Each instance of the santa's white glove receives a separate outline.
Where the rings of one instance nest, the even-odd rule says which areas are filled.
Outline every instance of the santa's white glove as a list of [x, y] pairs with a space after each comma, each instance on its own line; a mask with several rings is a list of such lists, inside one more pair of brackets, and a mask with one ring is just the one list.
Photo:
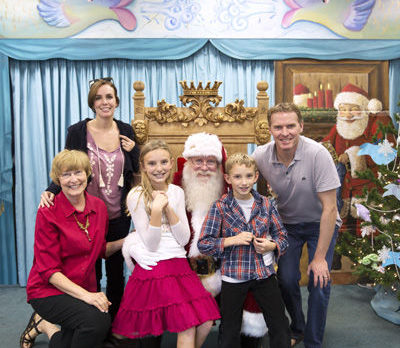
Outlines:
[[358, 176], [356, 172], [362, 172], [366, 170], [367, 168], [366, 156], [362, 155], [358, 155], [358, 151], [360, 150], [360, 146], [352, 146], [349, 148], [344, 152], [348, 155], [351, 171], [351, 177], [354, 178], [358, 178]]
[[128, 268], [132, 271], [134, 267], [132, 260], [133, 259], [144, 269], [149, 270], [153, 268], [149, 266], [155, 266], [157, 265], [155, 253], [149, 251], [144, 245], [140, 237], [136, 232], [131, 232], [125, 239], [122, 249], [122, 253]]
[[157, 264], [153, 257], [142, 252], [137, 250], [136, 246], [132, 246], [129, 250], [129, 252], [132, 257], [143, 269], [150, 270], [153, 268], [149, 266], [156, 266]]

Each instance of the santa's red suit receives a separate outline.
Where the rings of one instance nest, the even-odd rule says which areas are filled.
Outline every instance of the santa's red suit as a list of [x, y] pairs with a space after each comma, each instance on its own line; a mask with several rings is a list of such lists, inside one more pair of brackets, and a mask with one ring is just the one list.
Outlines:
[[[188, 219], [191, 231], [191, 237], [187, 247], [189, 261], [192, 267], [198, 274], [205, 288], [216, 297], [220, 293], [222, 281], [220, 271], [215, 259], [209, 256], [202, 255], [197, 248], [197, 242], [199, 238], [203, 222], [208, 212], [208, 210], [195, 210], [191, 212], [187, 212]], [[255, 300], [252, 294], [248, 293], [244, 306], [242, 325], [242, 334], [253, 337], [261, 337], [266, 334], [267, 328], [262, 313]], [[173, 184], [183, 187], [182, 182], [184, 165], [186, 161], [184, 158], [178, 158], [177, 163], [178, 169], [173, 178]], [[225, 152], [223, 149], [223, 164], [226, 158]]]
[[384, 113], [380, 113], [374, 114], [369, 114], [368, 122], [364, 131], [361, 135], [354, 139], [344, 139], [339, 133], [336, 125], [332, 128], [328, 135], [323, 139], [323, 142], [330, 142], [333, 146], [338, 156], [346, 153], [349, 158], [349, 163], [342, 185], [342, 192], [343, 206], [339, 214], [343, 220], [342, 231], [349, 229], [355, 229], [357, 234], [360, 235], [359, 221], [356, 222], [356, 226], [350, 226], [348, 221], [349, 214], [353, 219], [357, 219], [357, 213], [354, 205], [358, 200], [356, 196], [362, 196], [364, 187], [371, 189], [376, 185], [369, 180], [358, 178], [356, 171], [361, 172], [369, 168], [376, 174], [377, 172], [377, 166], [370, 156], [360, 156], [357, 154], [361, 145], [365, 143], [371, 143], [375, 134], [379, 137], [378, 130], [378, 123], [387, 124], [391, 123], [391, 119]]
[[342, 192], [343, 206], [340, 212], [343, 224], [340, 231], [348, 230], [360, 235], [360, 221], [357, 217], [357, 212], [354, 204], [361, 201], [357, 196], [362, 196], [364, 188], [370, 189], [376, 186], [369, 180], [359, 178], [356, 172], [362, 172], [369, 168], [377, 175], [377, 166], [370, 156], [358, 155], [359, 148], [363, 143], [372, 143], [374, 135], [382, 141], [382, 135], [378, 133], [379, 123], [386, 125], [391, 123], [391, 119], [382, 111], [382, 103], [378, 100], [374, 98], [369, 100], [367, 92], [363, 89], [350, 83], [349, 82], [335, 98], [334, 106], [338, 111], [337, 123], [323, 140], [323, 142], [330, 142], [333, 146], [340, 161], [347, 162], [345, 154], [348, 156], [347, 170], [342, 185]]

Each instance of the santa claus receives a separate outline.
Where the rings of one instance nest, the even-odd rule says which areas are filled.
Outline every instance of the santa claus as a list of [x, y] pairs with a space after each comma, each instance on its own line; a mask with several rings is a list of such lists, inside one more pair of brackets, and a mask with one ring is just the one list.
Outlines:
[[[226, 190], [223, 175], [223, 167], [226, 157], [226, 153], [220, 141], [216, 135], [204, 133], [197, 133], [188, 137], [185, 143], [183, 154], [183, 158], [178, 158], [178, 171], [175, 173], [173, 183], [180, 186], [184, 189], [188, 219], [191, 226], [192, 236], [188, 246], [188, 255], [191, 266], [198, 274], [205, 288], [215, 296], [221, 291], [221, 274], [219, 269], [218, 260], [200, 253], [197, 247], [202, 225], [210, 207]], [[242, 335], [242, 347], [257, 347], [261, 337], [265, 335], [267, 331], [264, 319], [251, 293], [249, 293], [243, 312]]]
[[347, 171], [344, 177], [342, 188], [342, 193], [343, 205], [340, 211], [340, 215], [343, 220], [343, 224], [341, 230], [348, 230], [354, 233], [360, 234], [359, 223], [357, 219], [357, 214], [354, 204], [360, 200], [357, 196], [361, 195], [364, 187], [369, 188], [374, 187], [374, 183], [369, 180], [359, 178], [356, 172], [361, 172], [370, 167], [376, 174], [377, 166], [369, 156], [357, 155], [361, 144], [372, 142], [373, 136], [382, 137], [378, 132], [379, 123], [388, 124], [392, 121], [386, 114], [382, 112], [382, 103], [376, 99], [369, 100], [367, 92], [360, 88], [352, 84], [347, 84], [343, 89], [336, 97], [334, 102], [334, 106], [338, 111], [337, 122], [328, 135], [323, 140], [332, 144], [336, 151], [338, 157], [338, 161], [346, 166]]

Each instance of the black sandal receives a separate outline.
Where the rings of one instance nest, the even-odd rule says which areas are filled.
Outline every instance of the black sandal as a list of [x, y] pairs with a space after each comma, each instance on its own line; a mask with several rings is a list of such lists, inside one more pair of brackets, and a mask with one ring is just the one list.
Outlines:
[[[44, 319], [40, 318], [36, 323], [35, 318], [36, 312], [33, 312], [25, 329], [22, 334], [20, 338], [20, 348], [31, 348], [34, 344], [35, 340], [38, 335], [42, 333], [37, 327], [39, 323]], [[37, 334], [35, 337], [31, 337], [30, 333], [33, 329], [36, 330]]]

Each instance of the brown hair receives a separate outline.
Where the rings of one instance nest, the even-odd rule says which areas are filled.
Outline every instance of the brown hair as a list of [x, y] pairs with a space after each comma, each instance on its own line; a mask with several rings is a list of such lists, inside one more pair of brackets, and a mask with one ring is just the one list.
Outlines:
[[276, 105], [269, 109], [268, 110], [268, 115], [267, 113], [268, 121], [269, 125], [271, 125], [271, 118], [272, 114], [282, 112], [292, 112], [296, 113], [298, 120], [299, 124], [303, 123], [303, 120], [300, 109], [293, 103], [285, 102]]
[[248, 168], [250, 167], [254, 167], [254, 171], [257, 171], [257, 166], [255, 160], [250, 156], [244, 153], [236, 153], [229, 156], [225, 164], [225, 173], [229, 175], [234, 165], [244, 165]]
[[[141, 147], [141, 150], [139, 160], [141, 168], [141, 180], [140, 184], [132, 189], [133, 190], [140, 188], [144, 197], [144, 201], [147, 212], [150, 214], [151, 208], [150, 210], [151, 203], [153, 199], [152, 196], [153, 188], [151, 184], [150, 180], [147, 175], [143, 170], [144, 164], [144, 159], [145, 155], [152, 151], [159, 149], [162, 149], [168, 152], [172, 159], [172, 154], [166, 142], [162, 140], [150, 140]], [[171, 181], [171, 172], [166, 180], [168, 185]]]
[[63, 172], [67, 171], [80, 170], [84, 170], [88, 178], [91, 174], [92, 170], [90, 162], [88, 155], [84, 152], [76, 150], [71, 150], [65, 149], [58, 153], [54, 158], [52, 162], [52, 166], [50, 176], [54, 183], [60, 185], [59, 178]]
[[117, 89], [113, 82], [106, 80], [100, 79], [98, 80], [97, 80], [91, 85], [88, 96], [88, 106], [93, 110], [91, 111], [95, 112], [94, 108], [94, 104], [96, 96], [98, 89], [104, 85], [107, 85], [113, 88], [114, 92], [114, 94], [118, 107], [120, 102], [117, 93]]

